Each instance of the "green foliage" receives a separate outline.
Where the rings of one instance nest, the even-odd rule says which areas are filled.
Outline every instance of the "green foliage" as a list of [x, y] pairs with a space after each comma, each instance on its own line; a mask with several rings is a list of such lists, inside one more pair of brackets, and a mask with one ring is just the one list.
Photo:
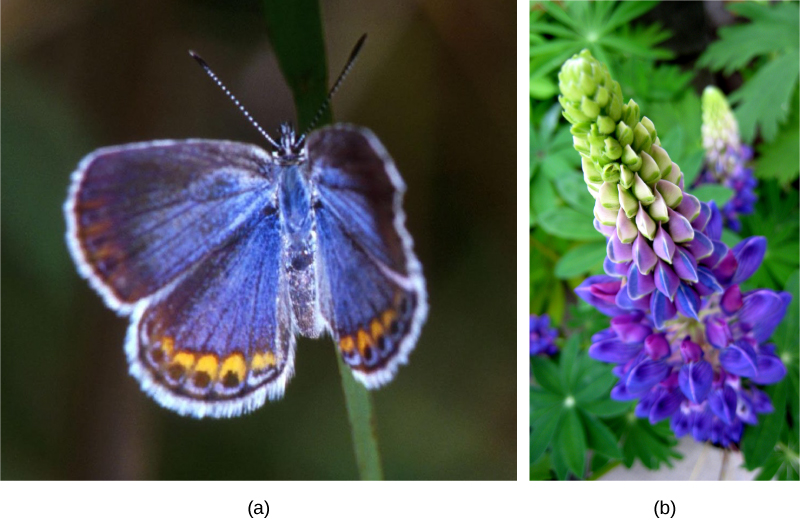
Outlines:
[[[800, 369], [798, 362], [798, 347], [800, 340], [798, 317], [800, 313], [800, 271], [795, 271], [786, 283], [785, 290], [793, 296], [785, 316], [773, 335], [778, 354], [787, 368], [787, 376], [778, 384], [766, 388], [775, 409], [774, 413], [760, 417], [757, 425], [746, 428], [741, 446], [745, 461], [745, 467], [751, 470], [763, 468], [756, 479], [767, 480], [775, 477], [781, 480], [798, 480], [798, 397], [800, 390], [798, 383], [798, 373]], [[791, 417], [791, 426], [786, 420], [787, 415]]]
[[754, 169], [754, 175], [760, 179], [774, 179], [783, 184], [787, 184], [797, 179], [800, 172], [800, 149], [797, 144], [800, 140], [800, 120], [798, 108], [798, 92], [796, 89], [790, 117], [786, 124], [782, 127], [780, 133], [771, 143], [765, 141], [757, 146], [759, 156]]
[[797, 240], [800, 232], [800, 212], [798, 208], [798, 191], [793, 188], [782, 189], [775, 181], [762, 181], [757, 190], [759, 200], [755, 206], [755, 213], [742, 218], [742, 236], [760, 235], [767, 238], [768, 246], [761, 268], [746, 282], [745, 287], [749, 289], [760, 287], [776, 290], [782, 290], [790, 275], [797, 270], [800, 259], [800, 245]]
[[[531, 7], [530, 42], [530, 62], [531, 96], [536, 99], [548, 99], [558, 92], [552, 73], [556, 71], [566, 59], [586, 48], [601, 61], [608, 63], [611, 56], [621, 55], [627, 57], [633, 56], [651, 59], [668, 59], [673, 56], [670, 51], [653, 47], [670, 37], [670, 33], [661, 29], [657, 24], [646, 27], [635, 26], [630, 23], [653, 8], [658, 2], [566, 2], [562, 5], [548, 1], [533, 3]], [[550, 18], [543, 17], [541, 10]]]
[[745, 3], [730, 4], [729, 9], [732, 13], [751, 19], [750, 23], [719, 29], [720, 39], [710, 45], [698, 61], [698, 66], [707, 66], [713, 70], [721, 70], [727, 74], [743, 68], [757, 57], [758, 69], [745, 83], [742, 87], [730, 96], [730, 101], [738, 106], [735, 111], [743, 138], [750, 143], [754, 139], [757, 126], [766, 141], [772, 141], [778, 136], [778, 127], [788, 119], [791, 102], [791, 97], [797, 88], [800, 69], [800, 56], [797, 43], [800, 36], [800, 26], [797, 2], [782, 2], [777, 4]]
[[[588, 449], [597, 463], [590, 464], [595, 468], [611, 465], [620, 460], [629, 466], [638, 458], [647, 468], [656, 469], [662, 462], [670, 464], [670, 458], [680, 458], [679, 454], [670, 449], [677, 443], [665, 423], [653, 426], [632, 416], [632, 403], [611, 400], [608, 393], [616, 381], [608, 366], [591, 359], [579, 346], [592, 331], [584, 330], [571, 335], [561, 353], [558, 364], [544, 357], [533, 357], [531, 363], [535, 385], [530, 389], [531, 409], [531, 435], [530, 440], [531, 468], [540, 478], [544, 477], [544, 461], [548, 461], [556, 478], [563, 480], [569, 477], [583, 478], [587, 476]], [[577, 311], [578, 316], [586, 312]]]

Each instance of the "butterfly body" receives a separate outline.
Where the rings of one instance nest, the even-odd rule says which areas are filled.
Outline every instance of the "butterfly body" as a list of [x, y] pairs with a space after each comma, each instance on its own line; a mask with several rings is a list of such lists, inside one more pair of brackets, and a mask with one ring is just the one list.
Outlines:
[[159, 403], [184, 415], [226, 417], [251, 411], [270, 399], [280, 398], [293, 373], [296, 334], [315, 338], [328, 331], [355, 377], [371, 389], [389, 382], [413, 349], [428, 309], [425, 283], [403, 220], [402, 197], [405, 187], [393, 163], [377, 138], [369, 130], [347, 125], [334, 125], [312, 132], [302, 147], [288, 127], [282, 129], [279, 149], [271, 154], [254, 145], [210, 140], [158, 141], [100, 149], [86, 157], [75, 172], [65, 208], [68, 245], [80, 272], [116, 311], [131, 318], [125, 345], [131, 372]]

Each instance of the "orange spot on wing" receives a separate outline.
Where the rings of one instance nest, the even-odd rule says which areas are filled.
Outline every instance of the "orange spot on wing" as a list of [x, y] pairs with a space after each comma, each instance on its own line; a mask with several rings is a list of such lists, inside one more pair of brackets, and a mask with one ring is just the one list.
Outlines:
[[363, 355], [367, 347], [371, 347], [375, 345], [372, 337], [363, 329], [359, 329], [357, 333], [357, 344], [359, 352]]
[[352, 336], [346, 336], [341, 338], [339, 344], [340, 349], [344, 352], [349, 353], [355, 348], [355, 344]]

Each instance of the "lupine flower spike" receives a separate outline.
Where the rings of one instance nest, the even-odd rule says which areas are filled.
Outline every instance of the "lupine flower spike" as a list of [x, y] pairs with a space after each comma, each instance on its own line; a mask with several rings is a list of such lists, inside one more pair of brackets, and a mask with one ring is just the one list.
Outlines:
[[563, 114], [572, 125], [573, 143], [582, 158], [584, 179], [595, 200], [594, 225], [607, 239], [606, 275], [589, 277], [576, 290], [577, 295], [611, 318], [611, 327], [593, 336], [589, 353], [593, 358], [618, 365], [612, 371], [619, 379], [610, 396], [619, 400], [639, 399], [635, 414], [654, 423], [667, 418], [678, 437], [690, 432], [699, 442], [708, 440], [726, 446], [739, 441], [744, 423], [755, 424], [756, 414], [771, 412], [769, 397], [754, 385], [777, 383], [787, 372], [772, 345], [765, 343], [784, 315], [791, 296], [763, 289], [743, 293], [738, 286], [757, 270], [767, 249], [764, 237], [750, 237], [731, 249], [721, 241], [722, 217], [714, 202], [706, 203], [683, 191], [683, 174], [661, 145], [653, 122], [641, 115], [633, 99], [624, 104], [619, 84], [611, 78], [606, 67], [585, 50], [565, 63], [559, 75]]
[[542, 354], [550, 356], [557, 353], [558, 349], [554, 342], [558, 336], [558, 332], [556, 328], [550, 328], [550, 317], [546, 314], [539, 317], [532, 315], [530, 317], [530, 356]]
[[737, 121], [723, 93], [717, 87], [709, 86], [704, 91], [702, 97], [702, 128], [703, 144], [706, 154], [704, 169], [693, 185], [712, 183], [724, 185], [732, 189], [734, 194], [721, 210], [725, 225], [737, 233], [741, 230], [739, 215], [752, 214], [757, 197], [754, 192], [757, 182], [753, 175], [753, 170], [745, 166], [754, 154], [751, 148], [741, 143]]

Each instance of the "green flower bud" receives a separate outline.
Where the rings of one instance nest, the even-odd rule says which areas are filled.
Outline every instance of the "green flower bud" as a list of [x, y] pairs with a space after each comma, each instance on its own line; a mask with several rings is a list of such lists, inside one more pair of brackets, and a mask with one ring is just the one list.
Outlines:
[[717, 156], [722, 153], [727, 146], [739, 147], [740, 141], [738, 124], [725, 96], [718, 88], [709, 85], [704, 91], [701, 98], [702, 108], [702, 125], [701, 129], [704, 149], [708, 155], [715, 151]]
[[650, 240], [653, 240], [656, 230], [656, 224], [648, 214], [641, 206], [641, 203], [639, 209], [636, 215], [635, 220], [636, 225], [640, 233]]
[[614, 163], [610, 163], [605, 165], [603, 169], [602, 176], [604, 181], [609, 182], [615, 183], [619, 182], [620, 174], [620, 170], [618, 164]]
[[582, 155], [590, 155], [590, 148], [587, 140], [581, 137], [573, 136], [573, 145], [576, 150]]
[[655, 198], [652, 191], [642, 179], [641, 179], [637, 173], [634, 177], [634, 182], [632, 191], [634, 195], [642, 204], [647, 205], [651, 204]]
[[656, 188], [663, 198], [667, 206], [674, 208], [679, 205], [683, 198], [683, 191], [676, 185], [666, 180], [662, 179], [657, 182]]
[[629, 167], [632, 171], [636, 172], [641, 168], [642, 164], [642, 159], [638, 155], [631, 147], [630, 145], [626, 145], [624, 149], [621, 159], [623, 163]]
[[622, 108], [622, 117], [625, 122], [629, 127], [634, 128], [640, 122], [639, 108], [638, 104], [632, 99]]
[[620, 144], [624, 147], [632, 144], [634, 139], [633, 132], [631, 128], [626, 125], [622, 120], [616, 125], [616, 137]]
[[578, 137], [585, 138], [590, 131], [593, 122], [582, 122], [584, 123], [573, 124], [570, 129], [571, 134]]
[[618, 210], [620, 207], [620, 202], [616, 186], [619, 184], [612, 182], [604, 182], [600, 188], [597, 201], [606, 209]]
[[633, 132], [634, 136], [634, 142], [633, 146], [635, 150], [640, 151], [645, 150], [645, 151], [649, 150], [652, 143], [652, 139], [648, 131], [644, 125], [640, 122], [635, 125]]
[[617, 184], [618, 190], [618, 201], [627, 218], [633, 218], [638, 210], [639, 202], [629, 190], [623, 188], [621, 184]]
[[641, 120], [641, 124], [646, 128], [651, 138], [651, 141], [655, 141], [657, 135], [655, 127], [652, 121], [647, 117], [643, 117]]
[[597, 127], [600, 133], [608, 135], [615, 131], [615, 124], [613, 119], [607, 116], [599, 116], [597, 120]]
[[672, 166], [672, 162], [666, 151], [658, 144], [652, 144], [649, 154], [655, 161], [660, 171], [661, 177], [666, 177], [670, 173]]
[[648, 184], [652, 184], [660, 179], [660, 172], [658, 166], [653, 158], [646, 152], [642, 151], [639, 155], [642, 160], [642, 166], [638, 173], [643, 181]]
[[595, 95], [595, 100], [600, 107], [602, 108], [606, 107], [610, 99], [610, 94], [606, 88], [599, 86]]
[[602, 175], [601, 173], [590, 159], [585, 158], [587, 157], [582, 157], [582, 169], [586, 178], [588, 178], [590, 183], [599, 183], [603, 181]]
[[587, 97], [583, 97], [581, 104], [581, 111], [589, 118], [593, 120], [599, 116], [600, 112], [600, 106], [594, 101]]
[[614, 161], [620, 158], [622, 154], [622, 148], [617, 140], [612, 137], [609, 137], [604, 140], [605, 146], [603, 154], [605, 158], [609, 160]]
[[574, 124], [578, 123], [591, 121], [591, 119], [587, 116], [575, 105], [567, 104], [563, 106], [564, 110], [561, 112], [564, 116], [570, 123]]
[[634, 178], [635, 173], [630, 169], [627, 165], [623, 164], [620, 169], [620, 183], [624, 188], [629, 189], [633, 186]]
[[672, 166], [670, 172], [666, 175], [662, 175], [662, 179], [666, 180], [677, 186], [678, 186], [683, 175], [679, 167], [676, 163], [672, 162]]
[[[624, 211], [620, 208], [616, 222], [617, 235], [622, 243], [631, 243], [635, 240], [639, 233], [637, 227], [631, 218], [628, 217]], [[638, 203], [636, 209], [638, 212]]]
[[597, 198], [594, 208], [594, 215], [601, 224], [611, 226], [615, 224], [618, 211], [611, 210], [603, 207], [600, 201], [600, 197]]
[[[623, 110], [621, 90], [620, 89], [620, 93], [613, 96], [609, 105], [607, 109], [607, 113], [609, 117], [616, 121], [620, 120]], [[619, 87], [618, 83], [614, 82], [618, 89]]]
[[653, 218], [654, 221], [663, 222], [667, 222], [669, 219], [668, 215], [667, 206], [664, 199], [658, 191], [657, 189], [654, 193], [655, 195], [655, 199], [651, 205], [648, 208], [649, 215]]
[[[592, 197], [596, 199], [598, 199], [597, 198], [599, 194], [599, 190], [602, 184], [600, 183], [595, 183], [587, 182], [586, 185], [587, 185], [587, 189]], [[586, 182], [586, 178], [584, 175], [584, 179]]]

